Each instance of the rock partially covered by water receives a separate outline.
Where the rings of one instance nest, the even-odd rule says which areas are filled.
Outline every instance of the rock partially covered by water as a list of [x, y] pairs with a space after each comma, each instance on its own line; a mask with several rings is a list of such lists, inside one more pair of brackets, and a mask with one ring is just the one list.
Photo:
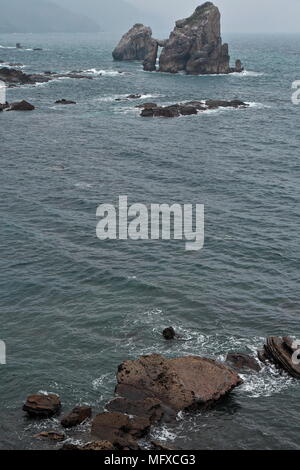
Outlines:
[[54, 394], [39, 394], [35, 395], [28, 396], [26, 402], [23, 407], [23, 411], [25, 411], [32, 417], [48, 418], [56, 414], [60, 411], [61, 407], [61, 402], [59, 396]]
[[213, 403], [228, 393], [234, 388], [242, 383], [241, 378], [228, 367], [211, 359], [194, 356], [171, 359], [167, 359], [160, 355], [155, 354], [148, 356], [143, 356], [136, 360], [123, 362], [119, 367], [117, 375], [118, 384], [116, 388], [116, 393], [132, 400], [142, 400], [146, 398], [156, 398], [160, 400], [167, 406], [177, 411], [182, 410], [192, 410]]
[[31, 111], [35, 109], [35, 107], [30, 103], [24, 100], [20, 102], [11, 103], [9, 106], [8, 111]]
[[58, 442], [66, 440], [66, 436], [64, 433], [60, 433], [55, 431], [44, 431], [46, 432], [41, 432], [33, 436], [34, 438], [41, 439], [46, 439], [52, 441]]
[[259, 358], [264, 361], [264, 360], [268, 360], [273, 363], [279, 368], [284, 370], [290, 375], [295, 378], [300, 379], [300, 346], [289, 337], [277, 337], [274, 336], [267, 338], [266, 343], [262, 352], [259, 352]]
[[115, 60], [139, 60], [143, 61], [149, 55], [154, 51], [157, 46], [157, 42], [152, 38], [152, 31], [150, 27], [145, 26], [142, 24], [136, 24], [125, 34], [124, 34], [118, 45], [117, 45], [112, 54]]
[[258, 372], [262, 369], [261, 368], [257, 360], [254, 358], [246, 354], [242, 353], [229, 353], [226, 358], [226, 362], [236, 370], [250, 369]]
[[161, 401], [155, 398], [147, 398], [144, 400], [138, 400], [134, 401], [126, 398], [122, 398], [118, 397], [120, 398], [116, 398], [106, 405], [106, 409], [111, 412], [124, 413], [128, 415], [148, 418], [151, 424], [153, 424], [161, 420], [161, 419], [164, 414], [164, 410]]
[[92, 436], [101, 440], [107, 440], [114, 446], [121, 450], [125, 449], [138, 450], [139, 448], [137, 441], [137, 439], [144, 437], [150, 429], [151, 424], [149, 419], [145, 417], [134, 417], [132, 418], [127, 415], [116, 412], [108, 412], [97, 415], [93, 420], [91, 432]]
[[193, 14], [188, 18], [176, 22], [176, 25], [160, 56], [159, 69], [162, 72], [177, 73], [181, 71], [194, 75], [203, 74], [227, 74], [237, 70], [230, 68], [230, 58], [228, 50], [228, 44], [222, 44], [220, 21], [220, 10], [211, 2], [207, 2], [197, 8]]
[[56, 104], [67, 105], [76, 104], [76, 102], [71, 100], [61, 99], [62, 100], [58, 100], [54, 103]]
[[76, 406], [72, 411], [72, 412], [62, 418], [61, 422], [62, 426], [66, 428], [70, 428], [76, 426], [80, 424], [87, 419], [91, 417], [92, 413], [92, 408], [89, 406]]
[[157, 106], [155, 103], [143, 105], [143, 109], [141, 113], [141, 117], [164, 117], [171, 118], [175, 117], [193, 115], [209, 110], [221, 108], [245, 108], [249, 106], [248, 104], [243, 102], [239, 100], [225, 101], [217, 100], [210, 100], [206, 101], [195, 101], [167, 106]]

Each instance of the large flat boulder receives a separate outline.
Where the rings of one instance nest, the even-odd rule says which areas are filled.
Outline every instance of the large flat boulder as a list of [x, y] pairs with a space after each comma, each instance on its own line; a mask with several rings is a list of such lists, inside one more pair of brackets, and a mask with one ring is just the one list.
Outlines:
[[160, 355], [156, 354], [148, 356], [143, 356], [136, 360], [125, 361], [118, 368], [116, 393], [131, 400], [142, 400], [146, 398], [156, 398], [160, 400], [167, 406], [177, 411], [182, 410], [192, 410], [215, 402], [227, 394], [234, 388], [242, 383], [241, 378], [230, 368], [214, 360], [195, 356], [190, 356], [171, 359], [167, 359]]

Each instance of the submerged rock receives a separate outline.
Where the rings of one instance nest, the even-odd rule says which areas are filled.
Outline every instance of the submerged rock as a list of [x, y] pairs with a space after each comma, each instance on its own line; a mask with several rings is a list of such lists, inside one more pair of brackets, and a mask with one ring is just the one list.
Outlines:
[[118, 368], [116, 393], [131, 400], [142, 400], [146, 398], [156, 398], [160, 400], [167, 406], [177, 411], [182, 410], [192, 410], [213, 403], [228, 393], [234, 388], [242, 383], [241, 379], [236, 373], [226, 366], [211, 359], [194, 356], [167, 359], [160, 355], [156, 354], [148, 356], [143, 356], [136, 360], [123, 362]]
[[89, 406], [76, 406], [72, 411], [72, 412], [65, 416], [63, 418], [61, 421], [61, 425], [66, 428], [68, 428], [76, 426], [80, 424], [87, 419], [91, 417], [92, 413], [92, 408]]
[[152, 32], [151, 28], [138, 23], [139, 24], [135, 24], [126, 34], [125, 33], [119, 43], [114, 50], [112, 54], [115, 60], [138, 60], [143, 61], [153, 50], [156, 46], [156, 41], [152, 37]]
[[250, 369], [258, 372], [262, 369], [256, 359], [246, 354], [240, 353], [228, 353], [226, 359], [226, 363], [228, 363], [232, 366], [237, 370]]
[[0, 80], [4, 81], [4, 82], [8, 87], [27, 84], [29, 85], [33, 85], [37, 83], [46, 83], [54, 79], [61, 78], [86, 79], [92, 80], [93, 77], [79, 73], [75, 72], [65, 73], [63, 74], [59, 73], [55, 73], [47, 71], [41, 74], [27, 74], [19, 70], [12, 68], [2, 67], [0, 70]]
[[76, 102], [74, 101], [63, 99], [59, 100], [58, 100], [54, 103], [57, 104], [67, 105], [76, 104]]
[[295, 378], [300, 379], [300, 346], [289, 337], [284, 337], [282, 338], [273, 336], [266, 339], [266, 343], [264, 346], [263, 352], [259, 352], [259, 358], [263, 361], [268, 360], [274, 364], [279, 368], [285, 371], [290, 375]]
[[193, 101], [185, 103], [170, 105], [172, 106], [158, 106], [154, 103], [142, 105], [143, 109], [140, 116], [144, 117], [177, 117], [182, 116], [193, 115], [212, 109], [217, 109], [221, 107], [241, 108], [245, 108], [249, 106], [249, 105], [239, 100], [226, 101], [214, 100], [209, 100], [205, 102], [201, 101]]
[[132, 418], [127, 415], [116, 412], [108, 412], [97, 415], [92, 422], [91, 434], [98, 439], [103, 440], [107, 440], [120, 450], [124, 449], [139, 450], [137, 439], [145, 436], [150, 429], [151, 424], [149, 419], [145, 417], [136, 417]]
[[230, 59], [228, 49], [228, 44], [222, 44], [220, 21], [220, 10], [211, 2], [207, 2], [196, 8], [195, 12], [188, 18], [176, 22], [176, 25], [160, 55], [159, 68], [161, 72], [177, 73], [181, 71], [194, 75], [203, 74], [227, 74], [234, 71], [239, 71], [230, 67]]
[[11, 103], [9, 106], [8, 111], [31, 111], [35, 109], [35, 107], [27, 101], [24, 100], [20, 102]]
[[23, 407], [23, 411], [26, 411], [29, 415], [33, 417], [48, 418], [56, 414], [60, 411], [61, 407], [61, 402], [59, 396], [54, 394], [38, 394], [34, 395], [28, 396], [26, 402]]
[[116, 398], [110, 402], [106, 405], [106, 409], [111, 412], [124, 413], [128, 415], [148, 418], [151, 424], [160, 421], [164, 414], [164, 410], [162, 404], [160, 400], [153, 398], [147, 398], [144, 400], [138, 400], [134, 401], [126, 398]]

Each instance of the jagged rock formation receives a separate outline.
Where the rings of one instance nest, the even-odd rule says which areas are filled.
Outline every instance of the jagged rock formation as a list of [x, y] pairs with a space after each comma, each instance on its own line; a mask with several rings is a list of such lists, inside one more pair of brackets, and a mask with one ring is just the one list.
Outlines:
[[[184, 71], [189, 74], [227, 74], [234, 71], [242, 71], [230, 68], [230, 58], [228, 50], [228, 44], [222, 44], [220, 28], [220, 10], [211, 2], [207, 2], [197, 8], [193, 14], [187, 19], [177, 21], [174, 29], [161, 54], [159, 70], [163, 72], [178, 73], [176, 72]], [[242, 69], [240, 62], [239, 69]]]
[[258, 356], [261, 361], [265, 361], [268, 360], [274, 364], [279, 368], [284, 370], [290, 375], [295, 378], [300, 379], [300, 348], [297, 342], [294, 342], [291, 338], [287, 337], [279, 338], [281, 337], [270, 337], [266, 339], [266, 343], [263, 350], [258, 352]]
[[177, 73], [181, 71], [194, 75], [205, 74], [226, 74], [243, 71], [242, 63], [238, 58], [235, 67], [230, 67], [230, 60], [228, 44], [222, 44], [220, 20], [221, 16], [218, 8], [211, 2], [207, 2], [196, 8], [195, 12], [188, 18], [177, 21], [174, 29], [171, 33], [169, 39], [160, 41], [152, 38], [152, 29], [141, 24], [137, 24], [127, 33], [122, 38], [120, 42], [113, 52], [114, 60], [143, 60], [144, 71], [155, 71], [159, 47], [163, 47], [159, 62], [159, 72]]
[[[157, 56], [157, 41], [152, 38], [152, 32], [151, 28], [138, 23], [139, 24], [135, 24], [126, 34], [125, 33], [119, 43], [114, 50], [112, 54], [115, 60], [139, 60], [143, 61], [149, 56], [154, 56], [156, 50], [156, 54]], [[156, 55], [154, 60], [156, 61]]]

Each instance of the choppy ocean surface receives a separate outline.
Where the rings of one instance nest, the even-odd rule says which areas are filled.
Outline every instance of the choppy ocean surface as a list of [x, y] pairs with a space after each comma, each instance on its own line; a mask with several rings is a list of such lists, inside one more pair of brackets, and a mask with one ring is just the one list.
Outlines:
[[[46, 84], [8, 89], [8, 101], [27, 100], [37, 107], [32, 113], [9, 112], [0, 114], [0, 211], [1, 215], [0, 238], [0, 338], [7, 344], [7, 365], [0, 366], [0, 448], [19, 449], [57, 447], [31, 438], [40, 430], [59, 429], [59, 419], [41, 423], [28, 421], [21, 409], [25, 396], [42, 390], [59, 394], [67, 411], [79, 402], [92, 404], [95, 413], [113, 396], [116, 367], [125, 359], [156, 352], [169, 356], [200, 354], [223, 360], [227, 351], [239, 351], [254, 354], [269, 334], [288, 334], [300, 338], [299, 266], [299, 203], [299, 118], [300, 108], [291, 104], [291, 83], [300, 78], [300, 35], [255, 36], [237, 35], [227, 36], [232, 58], [241, 58], [246, 68], [242, 75], [196, 77], [143, 72], [140, 63], [113, 63], [110, 52], [119, 38], [100, 35], [0, 35], [0, 61], [21, 63], [25, 72], [87, 70], [94, 80], [61, 79]], [[163, 425], [153, 430], [154, 437], [184, 449], [299, 449], [300, 413], [300, 383], [266, 366], [260, 374], [243, 374], [245, 383], [214, 409], [193, 415], [179, 415], [175, 425]], [[187, 254], [181, 241], [99, 241], [96, 237], [96, 208], [101, 203], [117, 203], [119, 195], [128, 195], [129, 203], [205, 203], [205, 246], [201, 252]], [[165, 103], [208, 98], [215, 99], [239, 99], [252, 103], [248, 109], [226, 109], [175, 119], [142, 119], [134, 105], [147, 101]], [[167, 343], [161, 337], [161, 330], [171, 324], [187, 341]], [[74, 439], [86, 439], [87, 424], [72, 432]], [[114, 101], [131, 93], [142, 93], [142, 100]], [[76, 106], [58, 106], [53, 103], [62, 98], [78, 101]], [[20, 41], [26, 49], [17, 50], [12, 46]], [[33, 51], [33, 47], [42, 47], [44, 51]]]

